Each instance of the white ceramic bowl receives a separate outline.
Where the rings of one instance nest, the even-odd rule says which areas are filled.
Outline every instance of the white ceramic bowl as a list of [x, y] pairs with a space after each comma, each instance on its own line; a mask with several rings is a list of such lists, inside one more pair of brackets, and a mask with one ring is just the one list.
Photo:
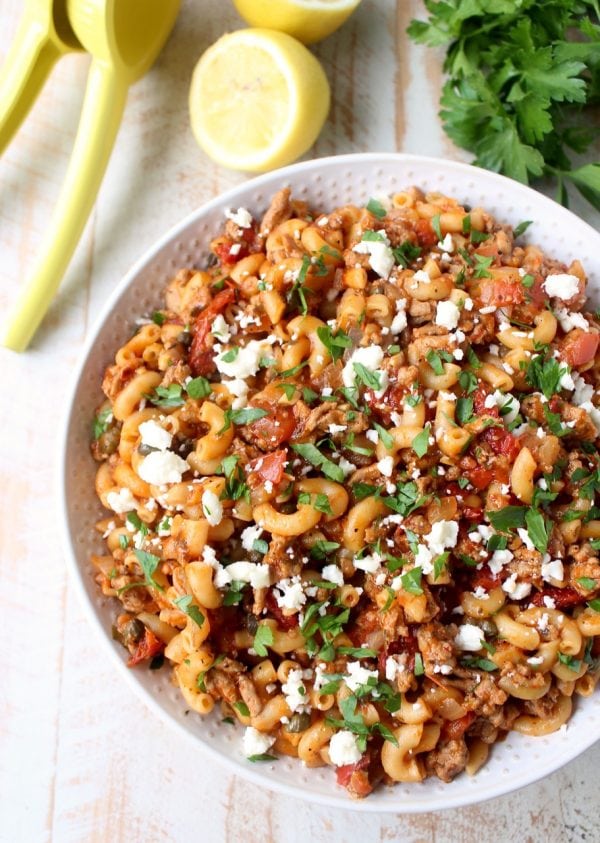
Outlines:
[[305, 162], [256, 178], [208, 202], [177, 225], [138, 261], [115, 290], [91, 334], [75, 383], [65, 424], [61, 458], [61, 499], [65, 552], [86, 611], [124, 677], [156, 713], [236, 773], [275, 790], [328, 805], [364, 811], [422, 812], [480, 802], [526, 785], [554, 771], [600, 739], [600, 693], [578, 701], [567, 729], [546, 737], [529, 739], [515, 733], [493, 748], [489, 763], [472, 778], [462, 774], [449, 785], [432, 778], [422, 783], [380, 788], [364, 801], [352, 801], [336, 783], [332, 768], [305, 769], [299, 762], [283, 758], [271, 765], [246, 762], [241, 752], [242, 729], [220, 724], [218, 717], [184, 716], [186, 705], [179, 692], [168, 681], [168, 670], [127, 669], [125, 649], [110, 639], [116, 605], [98, 592], [89, 562], [91, 552], [100, 552], [102, 544], [92, 525], [104, 513], [93, 491], [96, 465], [89, 454], [90, 419], [102, 398], [100, 385], [104, 368], [112, 361], [117, 348], [129, 337], [135, 319], [160, 305], [163, 287], [179, 268], [202, 263], [208, 252], [208, 242], [221, 229], [225, 208], [244, 206], [259, 216], [265, 210], [274, 191], [287, 184], [297, 198], [306, 199], [316, 208], [328, 209], [351, 202], [364, 204], [373, 193], [396, 191], [410, 185], [443, 192], [473, 206], [480, 205], [505, 222], [515, 225], [522, 220], [534, 220], [526, 236], [550, 255], [567, 262], [578, 257], [588, 272], [593, 298], [600, 285], [600, 235], [573, 214], [538, 193], [504, 177], [455, 162], [398, 154], [355, 154]]

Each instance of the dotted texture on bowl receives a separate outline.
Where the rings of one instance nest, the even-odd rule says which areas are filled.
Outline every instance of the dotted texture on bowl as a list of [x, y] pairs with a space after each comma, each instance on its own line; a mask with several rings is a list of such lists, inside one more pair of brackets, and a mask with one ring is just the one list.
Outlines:
[[365, 811], [418, 812], [479, 802], [533, 782], [579, 754], [600, 737], [600, 694], [577, 700], [575, 712], [566, 730], [538, 740], [514, 734], [493, 748], [489, 763], [472, 778], [463, 775], [445, 786], [436, 779], [378, 790], [363, 802], [351, 802], [336, 782], [332, 769], [304, 769], [299, 762], [285, 759], [270, 765], [252, 765], [241, 756], [242, 729], [220, 723], [217, 715], [203, 719], [187, 711], [182, 697], [168, 680], [168, 671], [126, 670], [124, 651], [109, 638], [116, 605], [97, 592], [89, 562], [90, 553], [102, 551], [92, 523], [104, 514], [94, 494], [95, 465], [88, 452], [89, 425], [96, 406], [103, 400], [100, 384], [104, 368], [113, 360], [116, 349], [130, 336], [136, 319], [160, 306], [163, 288], [178, 269], [188, 266], [201, 267], [207, 256], [209, 242], [222, 228], [225, 207], [247, 207], [257, 218], [264, 212], [273, 193], [285, 184], [313, 207], [326, 211], [347, 203], [366, 203], [371, 195], [381, 192], [391, 193], [411, 185], [447, 194], [472, 207], [480, 205], [504, 222], [514, 225], [523, 220], [534, 220], [525, 239], [541, 247], [547, 254], [566, 262], [579, 257], [588, 274], [591, 299], [597, 298], [600, 281], [600, 236], [574, 215], [534, 191], [502, 177], [461, 164], [411, 156], [384, 154], [343, 156], [303, 163], [253, 180], [203, 206], [174, 229], [140, 260], [116, 290], [90, 339], [74, 392], [65, 433], [63, 486], [68, 556], [89, 612], [122, 669], [149, 706], [186, 733], [192, 743], [203, 744], [206, 750], [230, 765], [238, 773], [266, 786], [330, 805]]

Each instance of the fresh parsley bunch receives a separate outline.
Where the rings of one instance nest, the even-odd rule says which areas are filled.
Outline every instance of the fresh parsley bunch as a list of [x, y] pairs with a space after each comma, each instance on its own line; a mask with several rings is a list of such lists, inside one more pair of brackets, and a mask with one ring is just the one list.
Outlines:
[[444, 68], [449, 77], [443, 88], [440, 113], [446, 132], [455, 143], [476, 155], [475, 164], [524, 182], [548, 177], [556, 181], [558, 201], [568, 205], [567, 184], [573, 185], [596, 208], [600, 210], [600, 162], [573, 168], [572, 155], [585, 152], [600, 134], [591, 107], [600, 103], [600, 0], [425, 0], [429, 20], [411, 22], [407, 32], [413, 40], [433, 47], [447, 46]]

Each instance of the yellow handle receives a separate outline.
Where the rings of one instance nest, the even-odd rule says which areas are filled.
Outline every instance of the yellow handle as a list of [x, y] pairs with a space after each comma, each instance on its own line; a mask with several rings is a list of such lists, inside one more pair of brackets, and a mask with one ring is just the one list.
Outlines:
[[16, 351], [25, 350], [43, 318], [54, 296], [82, 233], [98, 192], [117, 134], [126, 101], [128, 86], [113, 68], [95, 60], [91, 66], [79, 127], [67, 174], [39, 261], [11, 316], [3, 344]]
[[0, 155], [2, 153], [26, 116], [56, 61], [65, 52], [51, 40], [48, 28], [43, 21], [35, 21], [27, 12], [22, 19], [15, 38], [3, 66], [0, 76]]

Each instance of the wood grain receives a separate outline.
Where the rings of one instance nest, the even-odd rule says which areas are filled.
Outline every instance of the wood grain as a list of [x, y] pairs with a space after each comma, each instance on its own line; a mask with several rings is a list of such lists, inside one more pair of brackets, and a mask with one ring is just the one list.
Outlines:
[[[0, 588], [4, 636], [0, 657], [0, 841], [47, 841], [99, 843], [202, 840], [206, 843], [286, 843], [338, 841], [432, 843], [509, 840], [551, 843], [600, 840], [600, 810], [595, 785], [600, 756], [599, 746], [544, 781], [511, 795], [476, 807], [420, 816], [364, 816], [341, 810], [331, 810], [272, 794], [231, 775], [156, 720], [112, 670], [67, 582], [57, 536], [53, 489], [57, 431], [69, 380], [91, 322], [124, 271], [155, 238], [201, 202], [244, 179], [209, 162], [195, 145], [187, 121], [187, 87], [193, 65], [205, 47], [222, 33], [242, 24], [227, 0], [185, 0], [177, 27], [153, 70], [131, 92], [121, 132], [94, 211], [57, 298], [29, 353], [20, 357], [0, 349], [4, 396], [0, 404], [0, 481], [5, 504], [0, 508]], [[311, 155], [322, 155], [365, 150], [395, 150], [465, 158], [446, 141], [436, 116], [441, 78], [436, 64], [402, 35], [410, 18], [423, 10], [418, 0], [366, 0], [341, 31], [315, 49], [331, 79], [334, 101], [330, 118]], [[0, 165], [0, 313], [5, 314], [32, 265], [59, 190], [72, 145], [87, 71], [87, 58], [72, 55], [62, 61]], [[21, 0], [5, 0], [0, 7], [0, 54], [5, 55], [22, 7]]]

